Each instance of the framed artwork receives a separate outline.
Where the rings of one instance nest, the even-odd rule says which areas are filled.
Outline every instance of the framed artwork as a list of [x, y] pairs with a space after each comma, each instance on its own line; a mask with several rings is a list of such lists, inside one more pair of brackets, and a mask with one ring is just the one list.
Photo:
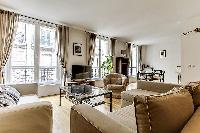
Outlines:
[[82, 56], [82, 44], [78, 43], [73, 43], [73, 55], [80, 56]]
[[160, 58], [165, 58], [166, 56], [166, 50], [162, 50], [161, 52], [160, 50]]

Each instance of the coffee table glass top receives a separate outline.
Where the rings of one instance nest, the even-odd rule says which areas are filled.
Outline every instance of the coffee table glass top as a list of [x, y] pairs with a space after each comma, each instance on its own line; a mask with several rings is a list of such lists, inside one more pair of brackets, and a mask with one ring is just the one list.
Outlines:
[[100, 96], [112, 93], [112, 91], [102, 88], [100, 88], [88, 85], [74, 85], [70, 86], [60, 87], [60, 89], [66, 92], [66, 97], [71, 98], [69, 99], [73, 98], [77, 100], [84, 100], [86, 99]]

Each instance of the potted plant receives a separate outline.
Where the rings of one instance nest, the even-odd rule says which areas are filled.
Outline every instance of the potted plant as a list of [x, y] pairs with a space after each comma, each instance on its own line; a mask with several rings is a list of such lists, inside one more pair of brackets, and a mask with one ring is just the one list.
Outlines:
[[102, 67], [104, 71], [104, 75], [107, 74], [111, 73], [113, 69], [112, 56], [106, 56], [106, 60], [102, 62], [104, 63], [101, 64], [101, 69]]

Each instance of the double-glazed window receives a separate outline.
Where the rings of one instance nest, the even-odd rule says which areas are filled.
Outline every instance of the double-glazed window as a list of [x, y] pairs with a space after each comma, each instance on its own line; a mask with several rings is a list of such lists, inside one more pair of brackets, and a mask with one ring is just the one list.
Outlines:
[[93, 78], [103, 78], [101, 77], [105, 76], [106, 72], [104, 68], [101, 67], [103, 62], [106, 60], [109, 55], [110, 51], [109, 43], [108, 38], [98, 37], [96, 38], [96, 42], [95, 53], [94, 60], [92, 68], [93, 70], [92, 75], [93, 73]]
[[39, 77], [39, 82], [56, 82], [57, 72], [57, 48], [55, 38], [55, 29], [50, 28], [46, 27], [40, 27], [40, 56]]
[[9, 62], [7, 64], [6, 71], [5, 69], [6, 75], [6, 82], [9, 83], [29, 83], [33, 82], [44, 83], [49, 83], [56, 82], [58, 79], [57, 58], [57, 48], [55, 40], [55, 28], [44, 26], [36, 25], [28, 23], [23, 22], [19, 22], [18, 27], [14, 41]]
[[138, 58], [137, 60], [138, 54], [138, 46], [132, 45], [131, 48], [131, 59], [129, 65], [129, 75], [132, 76], [136, 76], [137, 74]]

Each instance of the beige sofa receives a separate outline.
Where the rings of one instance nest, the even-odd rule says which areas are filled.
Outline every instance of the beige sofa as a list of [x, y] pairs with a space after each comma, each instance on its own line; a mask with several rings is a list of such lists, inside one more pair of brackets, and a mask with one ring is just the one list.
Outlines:
[[73, 106], [71, 110], [70, 117], [70, 133], [135, 133], [137, 132], [135, 114], [134, 109], [134, 105], [128, 106], [111, 113], [105, 114], [95, 109], [88, 105], [82, 104], [81, 105]]
[[175, 87], [180, 87], [182, 86], [178, 84], [164, 83], [160, 82], [156, 82], [144, 81], [139, 80], [137, 81], [137, 85], [136, 89], [129, 90], [127, 91], [123, 91], [121, 94], [122, 102], [121, 107], [123, 107], [133, 104], [134, 98], [137, 95], [146, 95], [144, 96], [155, 95], [161, 93], [165, 93], [167, 92]]
[[[88, 105], [82, 105], [84, 104], [81, 105], [73, 106], [71, 110], [70, 127], [70, 133], [152, 133], [150, 132], [138, 132], [137, 129], [136, 119], [135, 114], [135, 110], [134, 105], [130, 105], [111, 113], [105, 114], [93, 108]], [[182, 130], [181, 133], [199, 133], [200, 128], [199, 120], [200, 122], [200, 108], [194, 112], [192, 116], [190, 116], [190, 120], [186, 123], [185, 122], [185, 126]], [[160, 133], [180, 133], [178, 132], [157, 132]], [[163, 113], [159, 113], [157, 114], [161, 114]]]
[[15, 106], [6, 107], [0, 108], [0, 133], [52, 133], [52, 125], [53, 121], [52, 114], [52, 107], [51, 103], [47, 102], [40, 102], [39, 98], [37, 96], [37, 89], [38, 87], [36, 83], [32, 83], [34, 84], [19, 84], [13, 85], [15, 84], [9, 85], [15, 88], [20, 92], [21, 96], [17, 105]]
[[[135, 100], [134, 104], [126, 106], [114, 112], [109, 113], [105, 114], [93, 108], [88, 105], [79, 105], [71, 107], [70, 120], [70, 133], [153, 133], [151, 132], [160, 133], [199, 133], [200, 128], [200, 108], [194, 112], [194, 106], [192, 101], [192, 97], [187, 90], [183, 89], [183, 90], [175, 92], [168, 92], [164, 94], [156, 96], [137, 96], [133, 99]], [[165, 89], [162, 91], [169, 89], [164, 87]], [[148, 103], [145, 99], [149, 99]], [[150, 125], [153, 124], [154, 126]], [[168, 85], [171, 86], [171, 84]]]

